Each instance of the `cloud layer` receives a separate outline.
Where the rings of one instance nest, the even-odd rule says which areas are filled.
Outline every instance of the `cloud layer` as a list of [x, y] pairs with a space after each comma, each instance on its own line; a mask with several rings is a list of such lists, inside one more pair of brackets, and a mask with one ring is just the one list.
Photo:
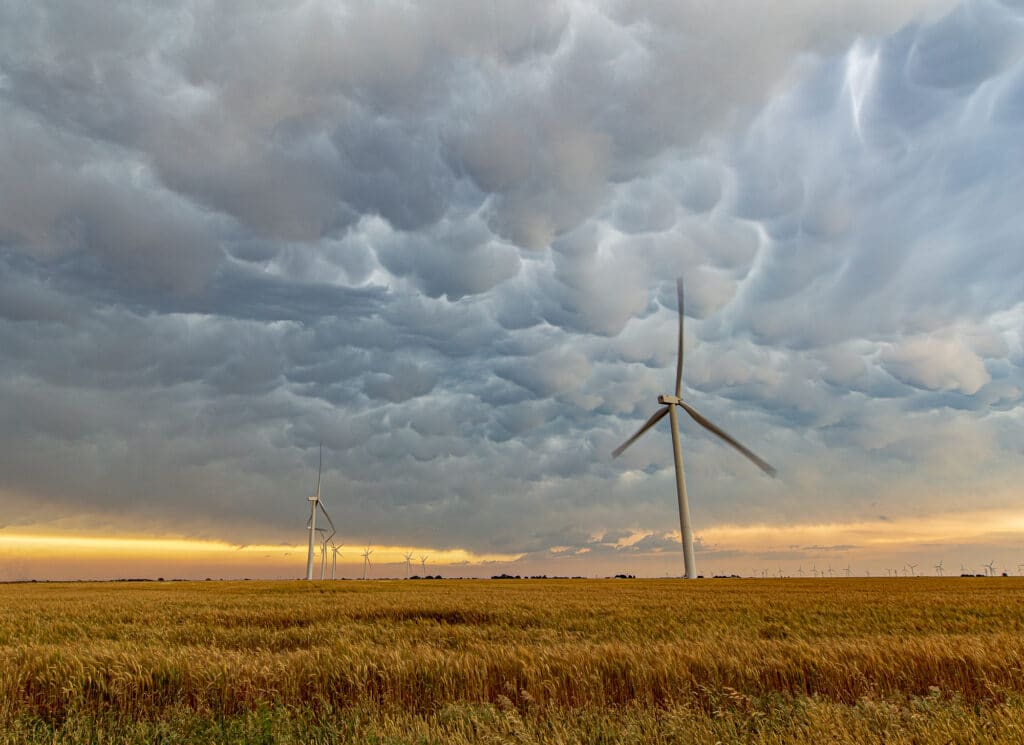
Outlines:
[[774, 483], [687, 423], [684, 432], [696, 530], [725, 523], [803, 524], [955, 510], [971, 499], [1007, 508], [1024, 476], [1020, 443], [1024, 356], [1024, 220], [1019, 211], [1024, 155], [1024, 15], [1010, 4], [979, 0], [963, 3], [788, 2], [785, 12], [696, 3], [305, 3], [137, 5], [0, 3], [0, 502], [8, 525], [203, 537], [245, 543], [300, 542], [319, 441], [325, 447], [325, 497], [348, 542], [467, 548], [480, 554], [594, 550], [623, 529], [663, 535], [676, 525], [668, 433], [659, 428], [615, 462], [607, 454], [643, 421], [672, 380], [676, 274], [687, 282], [687, 382], [694, 405], [780, 468]]

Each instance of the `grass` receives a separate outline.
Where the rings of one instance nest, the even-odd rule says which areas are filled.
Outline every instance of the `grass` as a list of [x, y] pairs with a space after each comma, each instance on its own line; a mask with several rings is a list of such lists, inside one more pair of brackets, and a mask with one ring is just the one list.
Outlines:
[[608, 580], [24, 584], [0, 586], [0, 743], [292, 742], [296, 743], [643, 742], [1024, 742], [1024, 580], [1014, 578], [802, 580]]

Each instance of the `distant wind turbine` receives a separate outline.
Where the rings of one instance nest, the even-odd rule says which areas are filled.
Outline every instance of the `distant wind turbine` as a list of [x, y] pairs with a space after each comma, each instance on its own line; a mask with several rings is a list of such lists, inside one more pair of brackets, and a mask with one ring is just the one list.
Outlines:
[[918, 564], [908, 562], [906, 565], [909, 569], [910, 570], [910, 574], [912, 577], [916, 576], [915, 571], [915, 570], [918, 565]]
[[407, 568], [407, 578], [411, 578], [411, 560], [413, 556], [412, 552], [404, 554], [404, 556]]
[[[322, 447], [321, 442], [316, 490], [315, 494], [307, 498], [311, 504], [311, 511], [308, 523], [309, 537], [306, 578], [308, 581], [313, 579], [315, 544], [315, 535], [319, 529], [316, 526], [316, 518], [318, 510], [323, 513], [331, 529], [330, 535], [327, 540], [334, 537], [335, 531], [332, 520], [325, 509], [321, 500]], [[321, 579], [323, 579], [324, 561], [322, 558], [321, 567]]]
[[850, 566], [849, 565], [844, 569], [845, 575], [846, 577], [850, 577], [852, 575], [852, 571]]
[[994, 576], [995, 572], [994, 561], [992, 561], [987, 564], [983, 565], [986, 569], [986, 574], [989, 576]]
[[684, 345], [684, 295], [682, 278], [677, 278], [677, 293], [679, 325], [675, 395], [658, 395], [658, 403], [663, 405], [629, 439], [613, 451], [613, 457], [617, 457], [665, 416], [669, 415], [673, 449], [679, 514], [686, 578], [691, 579], [697, 578], [691, 526], [679, 433], [677, 407], [681, 408], [697, 423], [739, 451], [768, 475], [774, 476], [776, 472], [774, 468], [706, 418], [681, 398]]
[[429, 556], [424, 554], [420, 556], [421, 565], [424, 578], [426, 575], [426, 570], [425, 568], [426, 562]]
[[934, 566], [935, 571], [937, 576], [941, 577], [944, 573], [943, 560], [940, 560], [940, 562]]
[[364, 559], [363, 572], [363, 579], [366, 580], [367, 578], [367, 572], [371, 564], [369, 556], [372, 554], [372, 550], [368, 546], [364, 551], [362, 555]]
[[[328, 544], [330, 537], [325, 534], [321, 534], [321, 556], [320, 579], [322, 580], [325, 578], [326, 558], [328, 551]], [[330, 536], [334, 536], [333, 532]]]
[[332, 559], [331, 574], [331, 578], [333, 581], [336, 577], [336, 565], [339, 552], [342, 547], [342, 543], [337, 545], [332, 545], [332, 550], [333, 554]]

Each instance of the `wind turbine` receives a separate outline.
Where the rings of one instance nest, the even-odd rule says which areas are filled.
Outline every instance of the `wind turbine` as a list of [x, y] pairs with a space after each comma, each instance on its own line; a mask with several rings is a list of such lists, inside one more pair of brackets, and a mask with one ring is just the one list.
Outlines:
[[322, 581], [325, 577], [326, 559], [328, 548], [328, 542], [334, 534], [333, 531], [330, 537], [326, 536], [326, 531], [321, 536], [322, 545], [321, 546], [321, 557], [320, 578]]
[[987, 564], [983, 565], [986, 569], [987, 576], [994, 576], [995, 574], [994, 560]]
[[425, 578], [426, 574], [426, 570], [425, 568], [426, 562], [429, 557], [428, 555], [421, 555], [420, 558], [423, 575]]
[[332, 545], [332, 551], [333, 555], [332, 557], [331, 578], [333, 581], [336, 577], [336, 565], [339, 552], [343, 544], [339, 544], [337, 545]]
[[833, 578], [834, 573], [832, 568], [830, 564], [829, 563], [828, 570], [828, 574], [829, 578]]
[[318, 468], [318, 474], [317, 485], [315, 494], [307, 498], [311, 504], [311, 514], [308, 522], [309, 536], [309, 542], [307, 563], [306, 580], [313, 580], [314, 548], [314, 537], [316, 529], [316, 518], [317, 508], [320, 502], [320, 487], [322, 464], [322, 443], [320, 446], [320, 462]]
[[852, 576], [852, 570], [850, 566], [848, 565], [844, 570], [846, 578]]
[[412, 552], [404, 554], [405, 561], [407, 566], [407, 578], [411, 578], [411, 560], [413, 556]]
[[[315, 544], [314, 536], [318, 530], [324, 530], [316, 528], [316, 517], [318, 509], [322, 512], [331, 528], [330, 536], [324, 542], [324, 546], [335, 534], [335, 529], [332, 521], [322, 503], [320, 495], [322, 464], [322, 444], [321, 442], [318, 470], [316, 493], [308, 498], [311, 504], [311, 511], [308, 523], [309, 539], [306, 576], [306, 580], [313, 580], [313, 575]], [[323, 579], [324, 567], [324, 561], [322, 557], [321, 566], [321, 579]]]
[[372, 554], [372, 551], [368, 546], [364, 551], [362, 555], [364, 559], [363, 574], [363, 579], [366, 580], [367, 578], [367, 571], [371, 564], [369, 556]]
[[943, 576], [944, 572], [943, 564], [943, 560], [940, 560], [940, 562], [934, 566], [937, 576]]
[[679, 324], [675, 395], [659, 395], [657, 401], [664, 406], [657, 411], [626, 441], [612, 452], [613, 457], [617, 457], [665, 416], [669, 415], [673, 448], [679, 515], [686, 577], [694, 580], [697, 576], [694, 554], [692, 533], [680, 442], [677, 407], [682, 409], [697, 423], [736, 449], [771, 477], [775, 475], [775, 469], [706, 418], [681, 398], [684, 345], [684, 299], [683, 282], [681, 277], [676, 281], [677, 291]]
[[906, 565], [910, 570], [911, 577], [912, 577], [916, 576], [915, 571], [915, 570], [918, 565], [918, 564], [908, 562]]

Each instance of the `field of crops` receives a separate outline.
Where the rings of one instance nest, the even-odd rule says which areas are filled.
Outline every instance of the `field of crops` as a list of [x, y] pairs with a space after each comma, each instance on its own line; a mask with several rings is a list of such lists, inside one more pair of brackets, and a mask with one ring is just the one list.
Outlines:
[[0, 743], [245, 742], [289, 743], [638, 742], [1024, 742], [1024, 580], [1017, 578], [898, 579], [401, 581], [0, 584]]

